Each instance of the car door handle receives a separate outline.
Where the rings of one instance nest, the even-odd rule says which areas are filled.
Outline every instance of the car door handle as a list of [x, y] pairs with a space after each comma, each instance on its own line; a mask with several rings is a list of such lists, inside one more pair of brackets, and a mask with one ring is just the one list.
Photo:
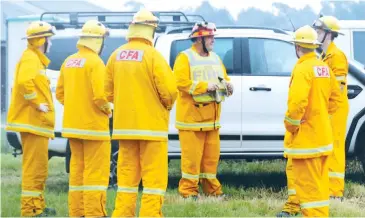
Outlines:
[[263, 87], [250, 87], [249, 90], [252, 91], [271, 91], [271, 88]]

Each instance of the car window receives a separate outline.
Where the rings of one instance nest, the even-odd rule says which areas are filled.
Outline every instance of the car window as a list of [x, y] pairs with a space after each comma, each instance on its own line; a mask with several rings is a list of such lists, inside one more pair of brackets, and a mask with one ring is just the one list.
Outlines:
[[294, 66], [297, 61], [297, 57], [295, 53], [295, 47], [290, 43], [283, 41], [271, 39], [253, 38], [249, 38], [249, 53], [251, 72], [252, 75], [263, 76], [290, 76]]
[[365, 31], [354, 31], [353, 34], [353, 43], [354, 55], [354, 59], [360, 62], [365, 65], [365, 51], [364, 47], [365, 43]]
[[[215, 38], [215, 41], [213, 51], [220, 57], [224, 64], [228, 75], [233, 74], [233, 38]], [[172, 43], [170, 54], [170, 65], [172, 69], [177, 56], [180, 52], [185, 50], [191, 47], [192, 43], [190, 39], [187, 39], [183, 40], [177, 40]]]
[[[56, 38], [52, 39], [52, 45], [50, 51], [47, 55], [51, 62], [48, 67], [49, 69], [58, 71], [66, 58], [70, 55], [74, 54], [77, 50], [76, 44], [78, 40], [78, 37], [73, 37], [71, 38]], [[124, 37], [108, 37], [107, 39], [106, 37], [104, 48], [102, 52], [101, 57], [106, 65], [108, 59], [113, 51], [122, 45], [126, 43], [126, 41]]]

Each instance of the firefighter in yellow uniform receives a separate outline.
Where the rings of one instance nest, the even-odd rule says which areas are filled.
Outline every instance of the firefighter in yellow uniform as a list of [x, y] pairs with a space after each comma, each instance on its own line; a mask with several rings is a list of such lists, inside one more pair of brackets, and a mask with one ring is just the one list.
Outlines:
[[182, 177], [179, 183], [179, 193], [184, 198], [190, 198], [197, 199], [199, 195], [198, 186], [200, 180], [205, 194], [210, 196], [223, 197], [222, 187], [216, 176], [218, 163], [220, 154], [220, 140], [219, 136], [221, 104], [225, 97], [231, 95], [233, 91], [233, 87], [227, 74], [225, 68], [218, 55], [212, 51], [214, 43], [214, 37], [216, 29], [214, 23], [201, 22], [195, 25], [192, 30], [190, 37], [193, 43], [192, 47], [180, 53], [176, 59], [174, 66], [174, 72], [177, 82], [179, 93], [177, 101], [176, 116], [176, 127], [179, 131], [179, 138], [182, 152], [181, 163]]
[[46, 74], [46, 69], [50, 62], [45, 53], [49, 52], [51, 44], [50, 39], [55, 33], [54, 28], [49, 23], [41, 21], [31, 22], [25, 34], [28, 41], [27, 49], [23, 53], [16, 67], [13, 86], [10, 106], [8, 114], [6, 130], [20, 132], [22, 144], [23, 159], [22, 160], [22, 182], [21, 205], [21, 216], [36, 216], [55, 215], [56, 211], [46, 207], [44, 195], [45, 185], [48, 174], [48, 146], [49, 138], [54, 138], [54, 131], [55, 119], [54, 108], [51, 91], [49, 86], [50, 82]]
[[296, 49], [296, 54], [299, 59], [293, 70], [290, 85], [288, 99], [288, 108], [286, 112], [284, 121], [286, 132], [284, 142], [284, 157], [292, 160], [292, 170], [294, 181], [294, 189], [298, 198], [303, 216], [329, 216], [329, 197], [328, 156], [333, 152], [333, 138], [330, 117], [337, 109], [341, 102], [340, 89], [330, 68], [322, 61], [318, 59], [314, 51], [320, 44], [317, 40], [318, 36], [314, 29], [307, 25], [298, 29], [295, 33], [294, 41]]
[[316, 21], [313, 26], [317, 31], [319, 39], [322, 43], [321, 50], [323, 51], [322, 60], [327, 63], [335, 75], [341, 89], [341, 96], [343, 99], [338, 111], [332, 116], [332, 124], [334, 139], [334, 151], [329, 160], [330, 198], [338, 199], [342, 200], [343, 198], [345, 182], [344, 183], [345, 173], [345, 144], [347, 120], [349, 111], [349, 104], [347, 94], [347, 85], [348, 63], [346, 56], [335, 44], [333, 41], [339, 34], [344, 35], [338, 31], [340, 30], [339, 22], [334, 16], [323, 16]]
[[[344, 189], [345, 155], [345, 139], [347, 119], [349, 108], [347, 93], [347, 83], [346, 79], [348, 70], [348, 64], [347, 59], [343, 52], [337, 48], [333, 41], [338, 36], [340, 27], [337, 19], [331, 16], [324, 16], [314, 23], [313, 27], [317, 32], [319, 41], [323, 44], [317, 49], [321, 55], [321, 59], [330, 67], [336, 78], [342, 90], [342, 102], [337, 111], [331, 118], [332, 122], [334, 151], [329, 158], [330, 198], [338, 198], [342, 200]], [[277, 215], [281, 216], [296, 215], [300, 210], [300, 206], [295, 194], [296, 192], [294, 188], [294, 179], [292, 169], [291, 161], [289, 158], [288, 160], [286, 172], [288, 181], [288, 193], [289, 197], [284, 207], [282, 212]]]
[[69, 216], [107, 216], [106, 207], [106, 193], [109, 181], [110, 161], [111, 149], [109, 127], [109, 118], [112, 112], [104, 92], [104, 81], [106, 70], [103, 60], [99, 56], [103, 49], [104, 39], [108, 34], [108, 30], [99, 22], [95, 20], [90, 20], [85, 23], [82, 28], [80, 38], [77, 43], [78, 52], [67, 57], [61, 67], [60, 74], [56, 89], [56, 97], [59, 102], [64, 105], [64, 111], [62, 136], [69, 139], [71, 153], [70, 170], [68, 199], [69, 211]]
[[119, 141], [119, 148], [117, 170], [118, 189], [113, 217], [136, 216], [136, 203], [140, 181], [142, 178], [143, 192], [139, 216], [163, 216], [162, 211], [163, 202], [168, 180], [168, 149], [168, 131], [169, 115], [177, 96], [177, 87], [171, 69], [164, 58], [153, 46], [154, 34], [158, 24], [158, 18], [144, 8], [134, 15], [126, 37], [129, 42], [114, 51], [110, 57], [107, 64], [106, 92], [108, 100], [114, 104], [113, 121], [113, 133], [112, 138]]

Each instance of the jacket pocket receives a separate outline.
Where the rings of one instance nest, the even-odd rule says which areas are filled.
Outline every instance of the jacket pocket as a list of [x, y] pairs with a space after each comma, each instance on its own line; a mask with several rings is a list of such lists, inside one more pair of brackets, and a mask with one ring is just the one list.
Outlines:
[[210, 104], [199, 106], [192, 105], [188, 111], [188, 120], [191, 120], [195, 122], [201, 122], [214, 121], [214, 119], [218, 112], [218, 111], [217, 107], [216, 109], [214, 103], [210, 103]]
[[51, 128], [54, 128], [55, 120], [55, 115], [54, 111], [50, 111], [46, 113], [42, 112], [41, 111], [41, 116], [43, 124], [44, 125]]

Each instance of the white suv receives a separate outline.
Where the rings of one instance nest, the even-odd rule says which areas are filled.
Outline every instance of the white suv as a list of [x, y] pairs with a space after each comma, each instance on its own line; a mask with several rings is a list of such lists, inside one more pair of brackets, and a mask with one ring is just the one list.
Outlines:
[[[221, 58], [234, 85], [234, 94], [223, 103], [221, 119], [222, 127], [220, 131], [221, 145], [221, 158], [263, 159], [272, 158], [282, 158], [283, 150], [283, 141], [285, 129], [283, 122], [284, 116], [287, 106], [287, 96], [291, 72], [297, 60], [293, 44], [289, 42], [292, 38], [291, 33], [276, 28], [237, 26], [219, 27], [215, 41], [214, 50]], [[349, 60], [348, 93], [350, 108], [347, 128], [346, 149], [347, 157], [356, 157], [361, 160], [365, 170], [365, 90], [365, 73], [364, 66], [353, 60]], [[163, 55], [172, 68], [177, 54], [191, 46], [191, 42], [188, 38], [192, 25], [188, 22], [184, 22], [184, 27], [157, 34], [155, 38], [155, 46]], [[76, 51], [77, 35], [82, 25], [77, 28], [60, 29], [52, 42], [52, 50], [49, 55], [51, 62], [49, 69], [56, 73], [52, 80], [52, 91], [54, 92], [60, 66], [66, 57]], [[50, 142], [50, 154], [56, 156], [65, 156], [67, 173], [70, 154], [69, 146], [66, 139], [62, 138], [60, 133], [62, 126], [62, 107], [56, 100], [56, 140]], [[109, 56], [114, 49], [125, 43], [126, 29], [111, 28], [110, 38], [106, 40], [105, 49], [101, 58], [106, 62]], [[180, 146], [178, 138], [178, 132], [175, 126], [175, 106], [170, 114], [169, 139], [169, 159], [180, 158]], [[115, 182], [116, 165], [118, 146], [117, 141], [112, 141], [113, 146], [112, 173], [111, 183]], [[8, 132], [8, 140], [14, 148], [20, 148], [20, 141], [17, 134]]]
[[[287, 97], [291, 72], [297, 60], [294, 45], [289, 41], [293, 38], [291, 33], [280, 29], [260, 27], [219, 26], [215, 41], [214, 50], [221, 58], [233, 83], [235, 89], [234, 94], [223, 103], [221, 119], [222, 128], [220, 132], [221, 140], [221, 158], [232, 158], [259, 159], [266, 158], [281, 158], [283, 153], [283, 141], [285, 130], [283, 120], [287, 105]], [[362, 161], [365, 171], [365, 89], [365, 73], [363, 65], [353, 60], [349, 60], [348, 91], [350, 110], [347, 125], [346, 150], [348, 157], [357, 157]], [[192, 28], [180, 28], [159, 36], [156, 41], [155, 46], [164, 56], [172, 68], [178, 53], [190, 47], [192, 42], [187, 38]], [[171, 111], [170, 128], [169, 157], [180, 157], [180, 148], [175, 125], [175, 108]]]

